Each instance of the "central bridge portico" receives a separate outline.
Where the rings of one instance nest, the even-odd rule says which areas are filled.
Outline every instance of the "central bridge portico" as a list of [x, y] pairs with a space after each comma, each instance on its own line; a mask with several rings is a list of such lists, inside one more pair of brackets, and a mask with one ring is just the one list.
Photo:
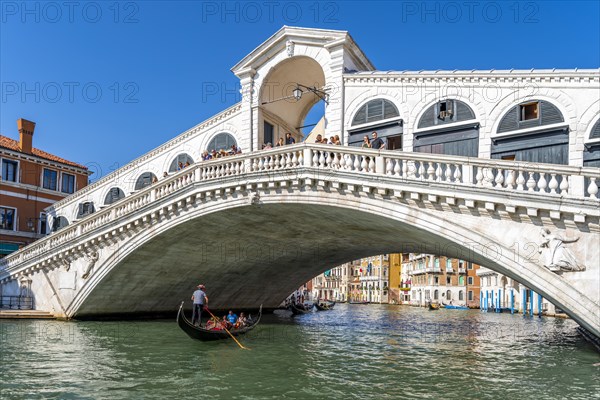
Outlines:
[[[0, 261], [0, 287], [4, 295], [33, 294], [36, 307], [67, 318], [116, 314], [172, 311], [199, 281], [207, 284], [212, 307], [274, 307], [294, 289], [331, 266], [366, 256], [390, 252], [424, 252], [465, 259], [511, 277], [552, 301], [595, 335], [600, 336], [598, 178], [596, 155], [599, 98], [593, 88], [600, 78], [598, 71], [541, 71], [394, 73], [378, 72], [346, 32], [284, 27], [232, 68], [241, 81], [242, 101], [47, 209], [54, 233]], [[304, 143], [260, 151], [261, 145], [290, 133], [300, 143], [305, 116], [321, 98], [308, 90], [296, 99], [291, 92], [300, 85], [328, 93], [319, 132], [326, 136], [340, 135], [345, 147]], [[403, 151], [361, 149], [355, 146], [370, 131], [378, 130], [391, 148]], [[231, 146], [241, 147], [243, 154], [201, 162], [203, 151]], [[431, 92], [427, 84], [449, 85], [443, 94]], [[543, 81], [545, 86], [523, 94], [521, 83], [533, 87]], [[491, 83], [497, 90], [497, 99], [486, 98]], [[469, 92], [454, 91], [463, 84]]]

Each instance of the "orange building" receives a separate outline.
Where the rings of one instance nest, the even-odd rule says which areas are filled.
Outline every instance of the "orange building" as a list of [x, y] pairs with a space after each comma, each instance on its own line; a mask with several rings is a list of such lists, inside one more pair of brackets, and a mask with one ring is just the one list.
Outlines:
[[35, 123], [24, 119], [19, 119], [17, 123], [19, 135], [19, 141], [0, 135], [0, 163], [1, 167], [0, 192], [0, 258], [50, 233], [51, 229], [48, 225], [44, 209], [54, 203], [87, 185], [89, 173], [87, 167], [61, 158], [32, 146]]

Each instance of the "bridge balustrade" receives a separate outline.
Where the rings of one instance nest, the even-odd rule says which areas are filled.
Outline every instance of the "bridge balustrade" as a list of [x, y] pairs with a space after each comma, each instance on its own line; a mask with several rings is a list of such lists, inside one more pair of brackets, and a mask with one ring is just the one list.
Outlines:
[[[0, 260], [0, 270], [20, 264], [50, 252], [82, 235], [106, 226], [110, 222], [132, 215], [141, 208], [195, 183], [248, 174], [259, 174], [272, 171], [311, 169], [339, 171], [343, 173], [390, 177], [410, 181], [420, 181], [489, 188], [511, 192], [526, 192], [536, 195], [559, 198], [563, 197], [598, 200], [598, 188], [596, 181], [600, 179], [600, 169], [591, 167], [578, 167], [451, 156], [409, 152], [383, 151], [344, 146], [309, 144], [304, 143], [200, 162], [185, 168], [114, 203], [107, 207], [39, 240], [19, 251]], [[70, 201], [78, 201], [77, 192]]]
[[29, 310], [33, 309], [33, 298], [29, 296], [0, 296], [0, 309], [6, 308], [10, 309]]

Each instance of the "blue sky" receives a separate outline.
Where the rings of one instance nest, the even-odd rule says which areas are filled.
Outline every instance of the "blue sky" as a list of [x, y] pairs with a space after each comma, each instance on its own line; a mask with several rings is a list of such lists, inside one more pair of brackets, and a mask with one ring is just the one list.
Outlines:
[[[257, 1], [235, 2], [209, 1], [114, 1], [38, 2], [2, 1], [0, 31], [0, 133], [17, 139], [16, 119], [23, 117], [37, 122], [33, 146], [89, 166], [96, 179], [237, 102], [237, 80], [229, 69], [283, 25], [348, 30], [379, 70], [579, 68], [598, 68], [600, 64], [600, 2], [546, 1], [505, 2], [485, 1], [429, 2], [415, 1], [366, 2], [356, 1]], [[207, 88], [219, 87], [218, 94], [207, 93]]]

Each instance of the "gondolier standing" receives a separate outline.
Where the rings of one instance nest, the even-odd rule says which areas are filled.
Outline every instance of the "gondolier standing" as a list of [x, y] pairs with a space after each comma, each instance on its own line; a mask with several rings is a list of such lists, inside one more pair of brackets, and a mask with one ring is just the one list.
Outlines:
[[208, 301], [208, 297], [204, 291], [206, 286], [200, 284], [194, 292], [191, 298], [193, 302], [193, 309], [192, 324], [196, 326], [196, 320], [200, 326], [201, 324], [201, 320], [202, 312], [203, 308], [207, 305]]

